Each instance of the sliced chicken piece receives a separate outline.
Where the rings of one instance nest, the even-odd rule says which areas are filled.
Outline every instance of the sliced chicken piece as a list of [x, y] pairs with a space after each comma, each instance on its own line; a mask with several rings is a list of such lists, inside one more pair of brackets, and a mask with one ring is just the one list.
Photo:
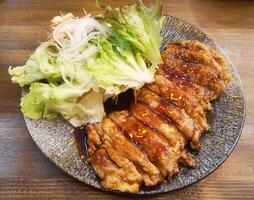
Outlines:
[[172, 153], [175, 154], [176, 159], [181, 158], [180, 160], [191, 167], [195, 166], [195, 162], [191, 155], [187, 153], [185, 149], [184, 149], [187, 143], [187, 142], [186, 138], [182, 135], [174, 125], [165, 120], [154, 111], [147, 106], [143, 104], [139, 103], [132, 103], [129, 110], [131, 114], [148, 126], [152, 128], [155, 132], [159, 134], [166, 139], [171, 147], [172, 147], [173, 151]]
[[153, 186], [159, 183], [163, 178], [160, 173], [159, 169], [153, 164], [150, 162], [145, 153], [141, 151], [122, 134], [120, 130], [113, 121], [106, 117], [103, 121], [102, 126], [104, 134], [103, 137], [105, 141], [106, 142], [111, 144], [115, 150], [121, 154], [122, 156], [127, 158], [131, 161], [133, 162], [139, 172], [142, 176], [145, 184], [147, 186]]
[[111, 160], [107, 152], [106, 148], [100, 147], [94, 153], [91, 157], [91, 163], [96, 174], [102, 179], [101, 184], [104, 188], [112, 190], [117, 190], [122, 192], [137, 193], [139, 190], [139, 186], [140, 184], [134, 181], [132, 175], [130, 179], [127, 175], [127, 172], [120, 168], [115, 165]]
[[159, 75], [155, 75], [155, 82], [146, 85], [147, 89], [148, 88], [154, 92], [159, 96], [168, 98], [168, 99], [179, 107], [184, 109], [188, 115], [189, 114], [203, 129], [201, 130], [208, 130], [208, 125], [205, 117], [205, 113], [202, 106], [199, 101], [201, 100], [199, 100], [192, 95], [186, 93], [182, 90], [181, 85], [179, 85], [174, 82], [167, 79], [163, 76]]
[[166, 121], [157, 113], [146, 105], [138, 102], [136, 103], [132, 103], [130, 107], [129, 112], [138, 119], [148, 126], [159, 131], [162, 135], [168, 142], [171, 146], [175, 148], [175, 151], [179, 151], [179, 150], [184, 148], [187, 143], [186, 139], [178, 130], [173, 124], [167, 121]]
[[162, 57], [164, 64], [160, 66], [166, 71], [170, 73], [171, 72], [183, 73], [185, 79], [190, 80], [200, 85], [205, 86], [212, 90], [214, 93], [214, 99], [218, 96], [225, 87], [230, 78], [227, 72], [225, 71], [226, 67], [225, 63], [221, 63], [221, 57], [217, 55], [214, 51], [210, 50], [210, 48], [206, 47], [199, 42], [195, 41], [186, 41], [184, 42], [174, 43], [167, 46], [166, 50], [162, 53]]
[[143, 103], [148, 105], [157, 112], [168, 118], [174, 122], [179, 130], [183, 133], [186, 138], [192, 142], [193, 148], [198, 149], [200, 148], [200, 144], [199, 139], [201, 135], [202, 132], [200, 126], [197, 124], [195, 122], [184, 110], [184, 109], [178, 107], [166, 99], [160, 97], [151, 91], [145, 88], [142, 88], [137, 98], [138, 100], [139, 101]]
[[214, 94], [211, 90], [209, 90], [205, 87], [198, 85], [193, 82], [186, 80], [183, 78], [178, 78], [182, 76], [182, 74], [175, 72], [171, 72], [169, 73], [160, 68], [156, 71], [156, 75], [160, 75], [164, 77], [174, 84], [178, 89], [184, 92], [187, 96], [191, 96], [197, 100], [204, 110], [211, 110], [212, 108], [212, 106], [209, 100], [213, 98]]
[[225, 62], [224, 58], [216, 51], [215, 50], [210, 48], [207, 46], [196, 40], [185, 40], [178, 43], [182, 46], [182, 50], [189, 54], [194, 58], [197, 60], [199, 60], [204, 64], [209, 66], [217, 70], [221, 79], [228, 81], [230, 78], [230, 76], [227, 71], [228, 67], [228, 66]]
[[187, 152], [186, 148], [184, 149], [182, 150], [184, 151], [181, 151], [180, 161], [185, 164], [189, 166], [189, 167], [193, 167], [193, 169], [196, 165], [196, 162], [192, 155], [188, 153]]
[[107, 153], [112, 161], [122, 170], [122, 180], [130, 184], [136, 185], [136, 183], [139, 187], [143, 182], [143, 179], [141, 175], [137, 170], [133, 163], [128, 159], [121, 154], [121, 153], [114, 149], [112, 145], [115, 145], [108, 142], [105, 142], [103, 146], [105, 146]]
[[94, 152], [99, 148], [102, 143], [101, 138], [99, 134], [103, 133], [102, 132], [102, 128], [101, 123], [98, 123], [94, 124], [90, 124], [86, 126], [87, 135], [88, 135], [87, 139], [88, 151], [89, 156], [93, 155]]
[[118, 190], [124, 192], [137, 193], [142, 182], [142, 177], [137, 171], [135, 167], [132, 162], [127, 159], [123, 157], [109, 145], [102, 142], [100, 135], [103, 135], [100, 122], [97, 124], [89, 125], [86, 127], [88, 138], [88, 150], [90, 158], [90, 161], [94, 170], [98, 176], [102, 179], [101, 183], [103, 187], [112, 190]]
[[132, 138], [139, 143], [139, 145], [143, 147], [145, 151], [148, 155], [149, 160], [155, 164], [159, 168], [161, 172], [164, 177], [172, 176], [179, 171], [179, 167], [177, 162], [178, 156], [177, 158], [173, 152], [173, 149], [170, 147], [165, 139], [159, 136], [152, 129], [147, 126], [143, 124], [133, 116], [129, 115], [128, 111], [123, 111], [119, 112], [114, 112], [109, 115], [109, 119], [110, 118], [125, 132]]

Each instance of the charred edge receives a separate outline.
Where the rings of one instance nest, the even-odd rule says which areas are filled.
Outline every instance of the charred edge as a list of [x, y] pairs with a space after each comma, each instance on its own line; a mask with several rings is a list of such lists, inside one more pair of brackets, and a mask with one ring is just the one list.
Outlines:
[[175, 71], [170, 72], [166, 69], [165, 65], [162, 69], [164, 77], [169, 80], [175, 79], [173, 80], [181, 81], [187, 85], [190, 86], [194, 84], [194, 82], [193, 78], [189, 76], [185, 73], [182, 72], [182, 73]]

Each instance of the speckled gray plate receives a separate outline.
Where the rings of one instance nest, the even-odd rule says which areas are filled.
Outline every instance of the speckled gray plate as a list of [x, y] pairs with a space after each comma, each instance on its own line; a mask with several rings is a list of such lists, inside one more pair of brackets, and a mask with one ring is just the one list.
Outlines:
[[[200, 180], [215, 170], [229, 156], [239, 139], [243, 127], [245, 115], [245, 110], [243, 92], [239, 76], [235, 68], [219, 46], [209, 37], [205, 34], [191, 25], [173, 17], [168, 16], [168, 19], [162, 31], [164, 38], [162, 45], [162, 49], [168, 42], [177, 41], [185, 39], [195, 39], [206, 44], [211, 47], [216, 49], [224, 55], [230, 66], [230, 71], [233, 78], [220, 98], [213, 103], [214, 107], [214, 111], [208, 114], [208, 121], [211, 127], [210, 131], [201, 138], [202, 148], [200, 152], [191, 152], [194, 156], [198, 164], [197, 168], [193, 169], [181, 167], [181, 172], [175, 176], [172, 180], [163, 182], [162, 184], [152, 188], [141, 188], [140, 194], [151, 194], [171, 191], [185, 187]], [[100, 181], [92, 169], [90, 165], [81, 160], [77, 151], [73, 129], [70, 125], [61, 118], [50, 121], [46, 120], [41, 120], [35, 121], [25, 118], [25, 122], [32, 137], [35, 142], [44, 154], [61, 169], [78, 180], [96, 188], [104, 190], [100, 185]]]

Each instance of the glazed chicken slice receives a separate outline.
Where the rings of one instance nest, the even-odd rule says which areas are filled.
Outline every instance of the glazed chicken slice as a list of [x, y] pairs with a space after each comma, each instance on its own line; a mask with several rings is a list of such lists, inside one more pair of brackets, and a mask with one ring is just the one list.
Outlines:
[[87, 135], [87, 139], [88, 151], [89, 156], [92, 156], [94, 153], [102, 144], [101, 136], [99, 135], [102, 131], [102, 128], [101, 123], [96, 123], [98, 124], [90, 124], [86, 126]]
[[176, 83], [165, 78], [164, 76], [160, 75], [156, 75], [155, 78], [155, 82], [151, 83], [152, 84], [147, 84], [147, 88], [148, 88], [158, 95], [161, 96], [168, 98], [168, 99], [179, 107], [184, 109], [188, 115], [189, 114], [203, 129], [201, 130], [208, 130], [208, 125], [206, 121], [205, 114], [204, 110], [198, 99], [194, 96], [190, 94], [186, 93], [182, 90], [181, 86]]
[[148, 155], [149, 160], [155, 164], [159, 169], [161, 173], [164, 177], [172, 176], [179, 171], [179, 167], [177, 161], [179, 159], [179, 155], [175, 155], [172, 148], [170, 147], [165, 139], [161, 137], [149, 127], [145, 125], [133, 116], [129, 115], [128, 111], [122, 111], [118, 112], [114, 112], [109, 115], [109, 119], [110, 118], [125, 132], [134, 140], [141, 146]]
[[[218, 52], [213, 49], [212, 49], [207, 46], [196, 40], [184, 40], [182, 41], [174, 44], [180, 44], [182, 52], [186, 52], [188, 54], [196, 60], [200, 61], [205, 65], [207, 65], [217, 70], [220, 78], [226, 82], [229, 78], [230, 80], [230, 76], [227, 71], [228, 67], [223, 58]], [[176, 48], [175, 51], [177, 51]]]
[[125, 192], [135, 193], [139, 191], [139, 187], [142, 182], [142, 178], [134, 166], [133, 163], [124, 157], [121, 156], [118, 152], [114, 150], [110, 144], [106, 144], [101, 142], [100, 135], [103, 135], [101, 127], [101, 124], [96, 124], [92, 125], [88, 125], [87, 128], [88, 141], [87, 141], [89, 148], [88, 150], [90, 158], [90, 161], [96, 174], [102, 179], [101, 185], [105, 188], [112, 190], [117, 190]]
[[176, 126], [187, 139], [191, 141], [193, 146], [196, 150], [200, 148], [200, 144], [199, 139], [201, 135], [202, 131], [201, 127], [185, 112], [183, 108], [180, 108], [166, 99], [159, 96], [153, 92], [148, 89], [144, 88], [142, 88], [137, 98], [142, 103], [146, 104], [157, 112], [162, 114], [165, 117], [169, 119], [174, 122]]
[[[99, 147], [91, 157], [91, 163], [96, 174], [102, 179], [101, 184], [104, 188], [112, 190], [118, 190], [124, 192], [135, 193], [139, 191], [139, 180], [132, 176], [135, 174], [131, 174], [131, 178], [130, 179], [128, 175], [126, 178], [127, 171], [125, 171], [114, 164], [110, 159], [106, 148], [101, 147], [100, 149]], [[134, 180], [136, 179], [137, 181]]]
[[160, 115], [146, 105], [139, 102], [136, 103], [132, 103], [130, 107], [129, 112], [135, 117], [141, 121], [148, 126], [159, 131], [168, 142], [170, 146], [172, 146], [175, 148], [180, 149], [184, 148], [187, 142], [186, 138], [185, 138], [171, 122], [163, 120], [163, 118], [159, 116]]
[[182, 42], [174, 43], [167, 46], [166, 50], [164, 50], [162, 54], [162, 58], [165, 63], [160, 66], [170, 74], [175, 72], [183, 74], [182, 78], [190, 80], [200, 85], [205, 86], [214, 92], [213, 99], [216, 98], [225, 87], [230, 78], [226, 70], [226, 65], [221, 57], [215, 51], [211, 50], [199, 42], [197, 41], [184, 41]]
[[[139, 186], [142, 184], [143, 180], [142, 176], [141, 175], [137, 170], [133, 163], [116, 150], [113, 148], [112, 144], [108, 143], [109, 142], [104, 142], [105, 150], [106, 148], [107, 153], [112, 161], [118, 166], [120, 173], [119, 171], [119, 175], [121, 175], [122, 183], [123, 181], [126, 185], [124, 188], [125, 191], [129, 191], [134, 192], [139, 191]], [[128, 189], [128, 185], [130, 185], [129, 187]]]
[[146, 186], [153, 186], [159, 183], [163, 179], [158, 168], [153, 164], [148, 159], [147, 155], [138, 148], [131, 142], [126, 138], [113, 121], [108, 118], [105, 118], [102, 123], [103, 133], [104, 133], [103, 137], [105, 142], [110, 143], [116, 151], [120, 153], [122, 156], [127, 158], [131, 161], [132, 161], [141, 175]]
[[173, 124], [165, 120], [154, 111], [147, 106], [143, 104], [139, 103], [133, 103], [130, 107], [130, 113], [145, 124], [150, 127], [157, 133], [159, 134], [167, 140], [169, 144], [172, 148], [176, 158], [181, 158], [181, 161], [191, 167], [195, 167], [195, 162], [191, 155], [187, 154], [184, 148], [185, 148], [186, 144], [187, 144], [187, 140], [178, 130]]
[[212, 108], [210, 101], [213, 97], [213, 92], [205, 87], [198, 85], [191, 81], [189, 81], [183, 78], [178, 78], [181, 77], [181, 73], [174, 72], [168, 73], [161, 68], [160, 68], [156, 71], [156, 75], [159, 75], [167, 79], [175, 85], [176, 89], [182, 91], [185, 95], [190, 96], [192, 97], [190, 98], [195, 98], [199, 103], [203, 110], [211, 110]]

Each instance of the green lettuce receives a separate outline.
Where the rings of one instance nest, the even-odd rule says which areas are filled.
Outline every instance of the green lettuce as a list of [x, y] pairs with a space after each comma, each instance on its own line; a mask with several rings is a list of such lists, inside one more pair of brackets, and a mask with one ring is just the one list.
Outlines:
[[65, 16], [57, 16], [54, 21], [52, 38], [48, 41], [42, 43], [29, 58], [25, 65], [9, 68], [9, 72], [12, 82], [18, 84], [22, 87], [29, 86], [29, 91], [21, 100], [21, 109], [25, 116], [36, 120], [41, 118], [52, 119], [61, 115], [73, 125], [78, 126], [88, 123], [92, 123], [101, 121], [104, 115], [103, 101], [104, 101], [125, 91], [130, 88], [137, 90], [145, 84], [153, 81], [155, 71], [161, 60], [159, 47], [162, 40], [160, 32], [163, 23], [162, 10], [162, 5], [159, 3], [149, 8], [145, 7], [139, 0], [136, 5], [125, 6], [122, 8], [107, 8], [105, 15], [93, 17], [88, 15], [81, 18], [76, 18], [70, 13]]
[[104, 113], [103, 105], [103, 101], [101, 93], [92, 91], [85, 92], [81, 89], [77, 89], [71, 88], [65, 84], [58, 86], [52, 84], [38, 83], [32, 83], [30, 87], [29, 93], [22, 97], [21, 101], [21, 105], [22, 111], [25, 115], [27, 117], [34, 119], [38, 119], [43, 118], [52, 119], [60, 114], [68, 121], [75, 126], [81, 126], [85, 116], [87, 123], [92, 123], [97, 122], [103, 117]]
[[49, 82], [57, 81], [61, 76], [59, 64], [58, 64], [56, 59], [57, 57], [58, 48], [56, 44], [52, 42], [43, 42], [29, 58], [25, 65], [23, 66], [18, 66], [14, 68], [10, 67], [9, 69], [9, 73], [12, 77], [11, 79], [13, 83], [17, 83], [18, 84], [22, 87], [31, 83], [45, 79], [48, 79]]
[[153, 65], [157, 65], [161, 63], [161, 59], [160, 52], [159, 48], [163, 38], [160, 34], [160, 31], [164, 23], [165, 19], [162, 15], [163, 8], [161, 3], [159, 2], [152, 6], [148, 8], [143, 5], [142, 1], [138, 0], [135, 5], [130, 5], [119, 8], [112, 9], [111, 7], [108, 7], [105, 16], [102, 20], [106, 22], [111, 28], [111, 35], [114, 40], [118, 40], [118, 43], [124, 46], [127, 42], [132, 46], [134, 50], [136, 49], [141, 52], [145, 59], [149, 60]]
[[122, 88], [126, 89], [131, 88], [139, 89], [141, 87], [147, 82], [150, 82], [154, 80], [153, 77], [155, 71], [155, 67], [147, 68], [145, 61], [139, 52], [132, 52], [130, 48], [121, 48], [102, 37], [98, 44], [99, 48], [98, 52], [96, 56], [87, 60], [87, 64], [86, 71], [89, 75], [93, 76], [97, 86], [106, 90], [107, 94], [108, 88], [112, 88], [114, 86], [119, 86], [119, 90], [112, 94], [116, 95], [120, 92], [122, 92]]

